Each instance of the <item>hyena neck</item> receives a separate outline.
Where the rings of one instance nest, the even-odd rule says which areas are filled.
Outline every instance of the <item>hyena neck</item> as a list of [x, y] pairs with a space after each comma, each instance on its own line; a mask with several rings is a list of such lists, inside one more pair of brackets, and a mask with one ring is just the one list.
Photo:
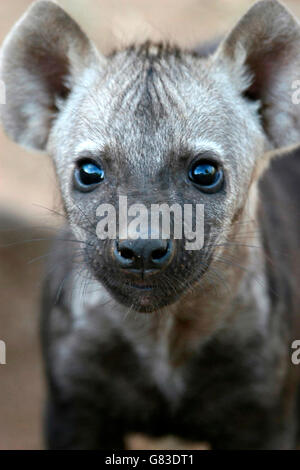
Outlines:
[[236, 254], [232, 263], [226, 260], [226, 269], [221, 271], [217, 280], [204, 280], [203, 285], [196, 289], [194, 293], [179, 302], [174, 308], [174, 323], [187, 332], [194, 337], [196, 342], [209, 339], [222, 329], [233, 329], [246, 321], [251, 328], [246, 329], [245, 334], [250, 334], [257, 329], [261, 330], [261, 326], [266, 324], [269, 311], [268, 291], [263, 249], [256, 238], [255, 247], [245, 248], [244, 254]]

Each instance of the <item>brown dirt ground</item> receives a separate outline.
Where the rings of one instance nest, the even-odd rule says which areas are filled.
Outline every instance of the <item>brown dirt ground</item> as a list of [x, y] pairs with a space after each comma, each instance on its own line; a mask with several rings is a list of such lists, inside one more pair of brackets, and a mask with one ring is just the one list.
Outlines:
[[[42, 261], [28, 265], [28, 261], [47, 252], [48, 242], [16, 245], [9, 248], [0, 248], [0, 338], [7, 342], [7, 365], [0, 367], [0, 449], [35, 449], [42, 448], [41, 420], [43, 395], [43, 385], [38, 336], [38, 303], [42, 273]], [[61, 4], [78, 20], [102, 51], [106, 52], [115, 47], [137, 40], [150, 39], [167, 39], [185, 46], [190, 46], [226, 32], [253, 1], [248, 0], [60, 0]], [[59, 199], [51, 162], [44, 155], [30, 154], [8, 141], [1, 129], [0, 136], [0, 246], [15, 241], [17, 236], [22, 239], [40, 237], [40, 229], [32, 227], [47, 224], [53, 225], [55, 221], [46, 208], [57, 207]], [[0, 42], [29, 4], [31, 0], [1, 0], [0, 5]], [[205, 444], [183, 444], [168, 438], [160, 442], [145, 440], [144, 436], [135, 436], [129, 440], [130, 447], [135, 449], [186, 448], [206, 448]], [[286, 0], [285, 3], [300, 17], [300, 0]], [[15, 231], [1, 231], [5, 228], [14, 228]]]

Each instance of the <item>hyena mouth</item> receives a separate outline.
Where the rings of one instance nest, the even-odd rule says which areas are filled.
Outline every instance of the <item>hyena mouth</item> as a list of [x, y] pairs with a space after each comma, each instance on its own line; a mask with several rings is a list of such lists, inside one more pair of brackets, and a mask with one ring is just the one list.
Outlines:
[[146, 281], [136, 281], [131, 282], [127, 280], [119, 283], [108, 283], [107, 286], [113, 297], [122, 304], [130, 307], [137, 312], [146, 313], [150, 313], [158, 309], [171, 304], [176, 300], [177, 296], [174, 299], [174, 292], [170, 292], [163, 290], [163, 286], [158, 283], [152, 284]]
[[136, 289], [142, 291], [151, 291], [155, 289], [157, 289], [158, 285], [157, 284], [153, 284], [147, 283], [144, 281], [138, 281], [132, 282], [128, 281], [126, 282], [125, 283], [126, 287], [133, 288], [131, 289]]
[[146, 285], [129, 284], [128, 284], [127, 285], [135, 289], [137, 289], [145, 291], [150, 291], [156, 288], [154, 287], [156, 286]]

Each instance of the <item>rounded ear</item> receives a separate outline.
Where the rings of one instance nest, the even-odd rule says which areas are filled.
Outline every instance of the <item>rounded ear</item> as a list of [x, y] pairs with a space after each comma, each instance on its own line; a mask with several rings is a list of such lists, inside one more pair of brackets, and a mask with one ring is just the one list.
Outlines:
[[215, 55], [215, 59], [221, 62], [223, 67], [246, 97], [259, 103], [262, 123], [266, 135], [275, 147], [290, 145], [300, 141], [300, 110], [293, 98], [295, 94], [295, 84], [300, 76], [300, 25], [288, 10], [276, 0], [264, 0], [255, 4], [244, 16], [221, 44]]
[[6, 133], [15, 141], [27, 147], [39, 150], [45, 150], [52, 122], [58, 111], [57, 103], [66, 99], [71, 90], [73, 85], [86, 68], [99, 64], [99, 56], [95, 48], [74, 20], [62, 9], [56, 4], [51, 1], [39, 1], [33, 4], [12, 30], [3, 44], [0, 60], [0, 78], [6, 89], [6, 104], [0, 106], [1, 119]]

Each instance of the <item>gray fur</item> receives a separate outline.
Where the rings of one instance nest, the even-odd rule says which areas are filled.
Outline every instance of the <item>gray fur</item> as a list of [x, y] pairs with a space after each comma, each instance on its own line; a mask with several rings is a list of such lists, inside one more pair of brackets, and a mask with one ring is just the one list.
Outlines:
[[[204, 56], [165, 45], [146, 44], [118, 51], [106, 58], [102, 57], [75, 23], [54, 3], [40, 0], [31, 7], [6, 39], [1, 56], [1, 76], [7, 84], [7, 105], [1, 108], [2, 122], [8, 134], [20, 144], [49, 152], [54, 160], [69, 224], [52, 257], [57, 270], [48, 275], [45, 289], [43, 319], [43, 339], [49, 390], [47, 438], [51, 448], [122, 448], [125, 432], [140, 431], [155, 434], [173, 433], [186, 438], [209, 440], [214, 448], [293, 448], [296, 444], [297, 382], [289, 362], [288, 351], [292, 323], [298, 311], [297, 301], [287, 313], [286, 291], [294, 299], [293, 283], [300, 272], [285, 259], [283, 263], [290, 275], [284, 277], [285, 267], [270, 268], [267, 260], [276, 256], [277, 247], [270, 243], [272, 220], [284, 221], [283, 212], [267, 204], [274, 198], [273, 190], [264, 191], [263, 174], [275, 149], [300, 141], [299, 111], [291, 102], [292, 82], [300, 72], [300, 26], [290, 13], [277, 1], [265, 0], [255, 4], [211, 55]], [[156, 290], [149, 298], [127, 283], [131, 281], [112, 263], [112, 241], [100, 242], [96, 236], [96, 208], [103, 202], [115, 203], [120, 194], [128, 194], [129, 202], [156, 203], [201, 203], [205, 205], [205, 246], [200, 252], [185, 252], [184, 241], [177, 241], [172, 264], [156, 275]], [[216, 194], [202, 194], [186, 180], [187, 168], [194, 157], [209, 151], [224, 167], [226, 180], [224, 189]], [[92, 194], [77, 193], [72, 184], [76, 159], [87, 156], [101, 161], [108, 177]], [[299, 240], [299, 230], [295, 223], [294, 237], [287, 246], [293, 254]], [[273, 299], [271, 287], [275, 283], [280, 290], [278, 299]], [[273, 172], [275, 180], [284, 172], [281, 167]], [[292, 162], [295, 173], [297, 168], [297, 153]], [[296, 188], [287, 184], [286, 192]], [[279, 245], [285, 241], [275, 237]]]

